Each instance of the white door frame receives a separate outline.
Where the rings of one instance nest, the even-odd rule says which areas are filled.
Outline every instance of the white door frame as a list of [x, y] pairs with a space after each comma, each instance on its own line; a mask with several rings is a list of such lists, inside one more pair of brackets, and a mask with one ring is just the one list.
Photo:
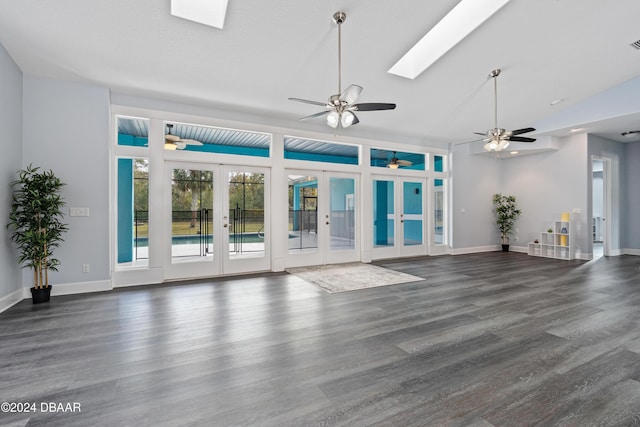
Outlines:
[[[603, 164], [603, 216], [602, 220], [603, 248], [603, 256], [611, 256], [611, 248], [612, 218], [611, 179], [611, 159], [607, 157], [594, 155], [592, 158], [592, 166], [594, 160], [600, 160]], [[592, 213], [589, 224], [593, 224], [593, 213], [591, 208]], [[589, 241], [594, 242], [591, 236], [591, 227], [589, 227], [590, 237]], [[590, 177], [593, 181], [593, 172]], [[591, 246], [593, 252], [593, 244]]]
[[[215, 164], [173, 161], [166, 161], [165, 166], [165, 194], [163, 206], [164, 216], [163, 227], [164, 233], [163, 240], [164, 280], [175, 280], [208, 277], [270, 270], [271, 266], [270, 245], [271, 238], [270, 233], [269, 214], [270, 210], [268, 191], [270, 185], [268, 168], [245, 166], [226, 166]], [[174, 262], [172, 256], [172, 187], [171, 182], [173, 169], [192, 169], [212, 172], [213, 178], [213, 204], [211, 208], [213, 213], [213, 255], [209, 257], [195, 258], [182, 261]], [[265, 250], [261, 257], [245, 257], [231, 258], [229, 252], [229, 237], [228, 206], [228, 192], [229, 184], [228, 175], [230, 171], [264, 173], [265, 199], [265, 218], [264, 241]]]
[[[270, 185], [270, 169], [262, 167], [241, 166], [221, 166], [222, 192], [222, 228], [221, 232], [223, 245], [225, 245], [222, 251], [222, 274], [236, 274], [249, 272], [266, 271], [271, 270], [271, 237], [270, 214], [271, 210], [269, 193]], [[251, 254], [236, 256], [231, 256], [229, 249], [230, 240], [229, 237], [230, 233], [229, 220], [229, 172], [240, 172], [259, 173], [264, 174], [264, 252], [255, 256]]]
[[[372, 175], [372, 181], [382, 181], [393, 182], [394, 194], [394, 242], [393, 246], [379, 247], [372, 247], [371, 251], [372, 259], [379, 259], [401, 257], [427, 255], [428, 230], [427, 226], [429, 222], [427, 219], [427, 180], [424, 178], [401, 176], [379, 175]], [[422, 233], [422, 243], [419, 245], [405, 245], [404, 226], [405, 215], [404, 210], [404, 183], [421, 183]], [[372, 235], [372, 245], [375, 237]], [[375, 189], [371, 188], [372, 194]], [[373, 228], [371, 232], [373, 235]]]
[[[361, 253], [360, 243], [361, 237], [361, 221], [359, 212], [361, 208], [360, 183], [360, 176], [356, 173], [351, 173], [296, 169], [286, 169], [285, 176], [293, 175], [312, 176], [317, 179], [318, 196], [317, 201], [317, 248], [313, 248], [297, 250], [287, 250], [285, 261], [285, 267], [307, 266], [360, 261]], [[331, 194], [330, 183], [331, 178], [345, 178], [354, 180], [354, 194], [346, 197], [344, 201], [345, 205], [351, 204], [355, 208], [354, 221], [354, 249], [331, 250], [330, 227], [331, 223], [330, 212], [330, 198]], [[286, 180], [286, 191], [288, 191], [288, 180]]]

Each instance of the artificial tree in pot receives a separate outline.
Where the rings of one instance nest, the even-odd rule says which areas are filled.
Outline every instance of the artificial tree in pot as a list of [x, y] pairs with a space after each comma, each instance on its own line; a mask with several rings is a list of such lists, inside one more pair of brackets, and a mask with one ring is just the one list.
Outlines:
[[45, 302], [49, 300], [51, 288], [48, 276], [49, 271], [57, 271], [57, 266], [61, 263], [53, 255], [54, 250], [63, 240], [62, 235], [69, 228], [62, 221], [63, 217], [62, 208], [65, 204], [60, 192], [61, 188], [65, 185], [52, 171], [41, 171], [40, 168], [30, 165], [25, 169], [18, 171], [18, 179], [10, 183], [14, 189], [12, 205], [7, 226], [11, 231], [11, 240], [16, 243], [19, 251], [19, 262], [23, 268], [32, 268], [34, 275], [34, 285], [31, 289], [34, 303]]
[[494, 211], [497, 217], [496, 222], [498, 226], [500, 233], [502, 248], [503, 251], [509, 251], [509, 239], [511, 234], [512, 234], [515, 221], [521, 214], [521, 210], [517, 208], [516, 200], [515, 196], [509, 196], [498, 193], [493, 196]]

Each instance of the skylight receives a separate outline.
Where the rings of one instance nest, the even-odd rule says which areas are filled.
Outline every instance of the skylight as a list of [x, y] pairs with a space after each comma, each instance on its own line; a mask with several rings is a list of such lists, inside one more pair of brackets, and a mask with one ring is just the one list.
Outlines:
[[388, 72], [403, 77], [414, 79], [462, 40], [506, 4], [510, 0], [462, 0], [399, 60]]
[[171, 0], [171, 15], [221, 29], [223, 28], [227, 8], [228, 0]]

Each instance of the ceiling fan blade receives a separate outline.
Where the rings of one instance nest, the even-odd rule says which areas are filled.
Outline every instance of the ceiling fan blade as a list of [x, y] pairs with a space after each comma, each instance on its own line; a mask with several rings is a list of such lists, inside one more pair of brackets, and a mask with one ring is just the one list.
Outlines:
[[412, 162], [411, 161], [403, 160], [397, 160], [397, 164], [401, 165], [402, 166], [411, 166], [412, 164]]
[[181, 143], [187, 145], [201, 146], [204, 144], [201, 142], [196, 140], [190, 139], [181, 139], [175, 142], [177, 143]]
[[326, 108], [330, 108], [331, 106], [326, 103], [322, 102], [309, 100], [298, 98], [296, 98], [290, 97], [289, 100], [305, 103], [314, 105], [321, 106]]
[[328, 110], [324, 111], [316, 113], [302, 117], [298, 120], [304, 120], [319, 117], [326, 115], [327, 115], [333, 110]]
[[396, 108], [396, 104], [392, 103], [360, 103], [352, 106], [355, 111], [368, 111], [387, 110], [391, 110]]
[[521, 134], [535, 131], [537, 129], [533, 128], [529, 127], [530, 128], [525, 128], [511, 131], [511, 135], [519, 135]]
[[355, 85], [351, 85], [345, 89], [339, 98], [340, 101], [344, 101], [348, 104], [353, 104], [361, 93], [363, 89], [361, 86]]
[[175, 144], [178, 150], [184, 150], [186, 148], [186, 144], [185, 144], [180, 141], [176, 141]]
[[171, 142], [175, 142], [181, 139], [180, 138], [180, 137], [176, 135], [170, 134], [166, 134], [165, 137], [166, 140]]
[[487, 136], [487, 133], [473, 132], [473, 134], [478, 135], [485, 137]]
[[351, 113], [353, 114], [353, 120], [351, 124], [351, 125], [355, 125], [355, 124], [359, 123], [359, 119], [358, 118], [355, 114]]
[[514, 136], [512, 136], [508, 138], [509, 141], [522, 142], [533, 142], [537, 140], [534, 138]]

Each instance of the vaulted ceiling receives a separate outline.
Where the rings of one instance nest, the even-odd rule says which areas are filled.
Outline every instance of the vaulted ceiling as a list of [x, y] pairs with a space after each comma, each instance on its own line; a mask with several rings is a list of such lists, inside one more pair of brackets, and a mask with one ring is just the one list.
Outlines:
[[[359, 113], [360, 123], [341, 132], [351, 135], [433, 146], [474, 140], [473, 132], [482, 132], [493, 127], [493, 86], [488, 73], [500, 67], [498, 125], [509, 130], [553, 121], [554, 116], [573, 109], [597, 95], [640, 76], [640, 51], [630, 45], [640, 39], [640, 2], [633, 0], [606, 2], [599, 0], [512, 0], [413, 81], [386, 72], [416, 42], [456, 5], [459, 0], [406, 0], [394, 2], [379, 0], [230, 0], [223, 30], [172, 17], [169, 0], [114, 0], [99, 2], [80, 0], [11, 0], [4, 2], [0, 22], [0, 41], [25, 74], [91, 82], [105, 86], [118, 93], [162, 99], [237, 113], [238, 118], [248, 115], [276, 125], [334, 133], [321, 119], [301, 122], [297, 118], [319, 111], [315, 106], [288, 101], [288, 96], [323, 101], [337, 91], [337, 29], [331, 18], [338, 9], [348, 13], [342, 28], [342, 85], [357, 84], [364, 87], [360, 102], [396, 102], [397, 110]], [[568, 126], [594, 126], [586, 131], [621, 140], [620, 131], [640, 128], [640, 114], [626, 114], [622, 117], [575, 117], [561, 129], [545, 129], [549, 134], [566, 132]]]

